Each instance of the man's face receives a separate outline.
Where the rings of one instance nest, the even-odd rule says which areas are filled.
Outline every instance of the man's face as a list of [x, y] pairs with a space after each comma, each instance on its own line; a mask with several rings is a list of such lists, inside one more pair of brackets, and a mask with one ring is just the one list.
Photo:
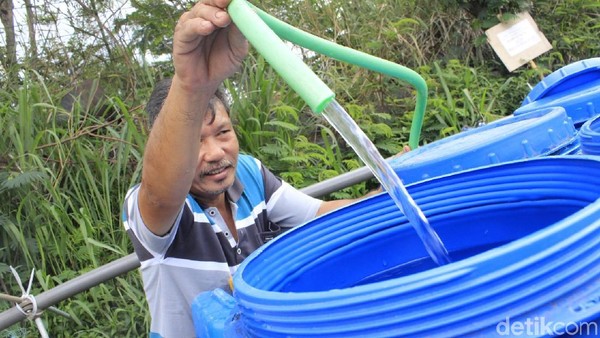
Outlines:
[[217, 100], [214, 105], [215, 113], [215, 120], [210, 124], [211, 115], [207, 113], [201, 132], [201, 143], [195, 177], [192, 184], [191, 192], [202, 201], [209, 203], [214, 200], [234, 183], [237, 162], [239, 151], [239, 146], [237, 138], [230, 119], [222, 103]]

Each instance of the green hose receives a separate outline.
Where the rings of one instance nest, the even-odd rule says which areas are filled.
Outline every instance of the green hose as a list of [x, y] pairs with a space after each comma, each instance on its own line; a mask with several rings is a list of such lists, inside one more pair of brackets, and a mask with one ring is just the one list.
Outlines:
[[233, 0], [228, 7], [228, 11], [232, 19], [246, 38], [253, 46], [265, 59], [307, 103], [315, 113], [321, 113], [325, 108], [334, 98], [334, 92], [325, 84], [321, 80], [304, 62], [291, 52], [291, 51], [271, 29], [261, 19], [245, 0]]
[[[233, 0], [228, 8], [232, 19], [248, 40], [271, 65], [308, 104], [315, 112], [320, 113], [333, 98], [333, 93], [305, 64], [286, 47], [280, 39], [272, 36], [276, 35], [290, 42], [338, 60], [349, 63], [405, 81], [415, 87], [417, 92], [417, 99], [409, 137], [409, 145], [413, 150], [418, 147], [425, 109], [427, 101], [427, 85], [425, 81], [419, 74], [408, 68], [397, 64], [347, 47], [341, 46], [298, 29], [271, 16], [265, 12], [243, 0]], [[279, 65], [287, 62], [281, 59], [293, 59], [303, 65]]]

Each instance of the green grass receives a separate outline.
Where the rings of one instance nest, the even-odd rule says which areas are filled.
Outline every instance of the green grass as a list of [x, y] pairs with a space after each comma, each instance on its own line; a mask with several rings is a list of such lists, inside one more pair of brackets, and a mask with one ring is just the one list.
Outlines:
[[[131, 252], [130, 243], [120, 223], [121, 202], [128, 187], [138, 181], [145, 133], [135, 121], [135, 112], [128, 111], [125, 104], [115, 97], [109, 104], [120, 108], [123, 119], [116, 122], [107, 122], [82, 113], [78, 107], [69, 113], [53, 105], [44, 82], [30, 80], [14, 94], [16, 105], [3, 107], [0, 113], [3, 139], [2, 146], [0, 193], [5, 202], [0, 210], [0, 221], [5, 231], [0, 232], [1, 243], [10, 244], [0, 251], [0, 268], [6, 272], [9, 265], [14, 266], [25, 280], [31, 268], [36, 268], [36, 279], [33, 284], [33, 294], [40, 293]], [[70, 301], [57, 306], [73, 315], [73, 321], [46, 312], [44, 318], [53, 332], [69, 332], [68, 336], [89, 336], [89, 329], [95, 328], [105, 336], [142, 336], [147, 329], [147, 320], [131, 320], [135, 325], [121, 326], [125, 318], [145, 318], [146, 309], [138, 272], [133, 272], [74, 297]], [[16, 284], [10, 274], [2, 273], [2, 281], [6, 288], [3, 292], [17, 294]], [[29, 323], [23, 322], [23, 327], [31, 330]], [[7, 308], [8, 304], [2, 304], [2, 309]]]

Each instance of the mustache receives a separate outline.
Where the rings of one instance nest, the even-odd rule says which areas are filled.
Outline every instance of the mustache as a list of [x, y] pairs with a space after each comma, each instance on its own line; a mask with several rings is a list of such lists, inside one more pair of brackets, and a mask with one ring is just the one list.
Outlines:
[[214, 171], [220, 170], [228, 167], [232, 167], [233, 165], [233, 161], [225, 159], [218, 162], [219, 163], [208, 164], [207, 167], [202, 169], [199, 174], [203, 176], [203, 175], [207, 175]]

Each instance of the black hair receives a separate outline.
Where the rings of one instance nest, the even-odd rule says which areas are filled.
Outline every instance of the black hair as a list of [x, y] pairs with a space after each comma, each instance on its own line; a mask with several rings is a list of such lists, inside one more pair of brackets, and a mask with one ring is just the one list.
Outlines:
[[[155, 86], [147, 103], [145, 109], [148, 115], [148, 122], [150, 127], [152, 127], [163, 106], [170, 89], [172, 81], [172, 78], [165, 78], [156, 83]], [[210, 124], [214, 121], [216, 113], [215, 108], [215, 104], [216, 100], [220, 101], [223, 105], [228, 115], [230, 114], [230, 109], [224, 87], [220, 85], [213, 97], [210, 99], [208, 109], [211, 116]]]

